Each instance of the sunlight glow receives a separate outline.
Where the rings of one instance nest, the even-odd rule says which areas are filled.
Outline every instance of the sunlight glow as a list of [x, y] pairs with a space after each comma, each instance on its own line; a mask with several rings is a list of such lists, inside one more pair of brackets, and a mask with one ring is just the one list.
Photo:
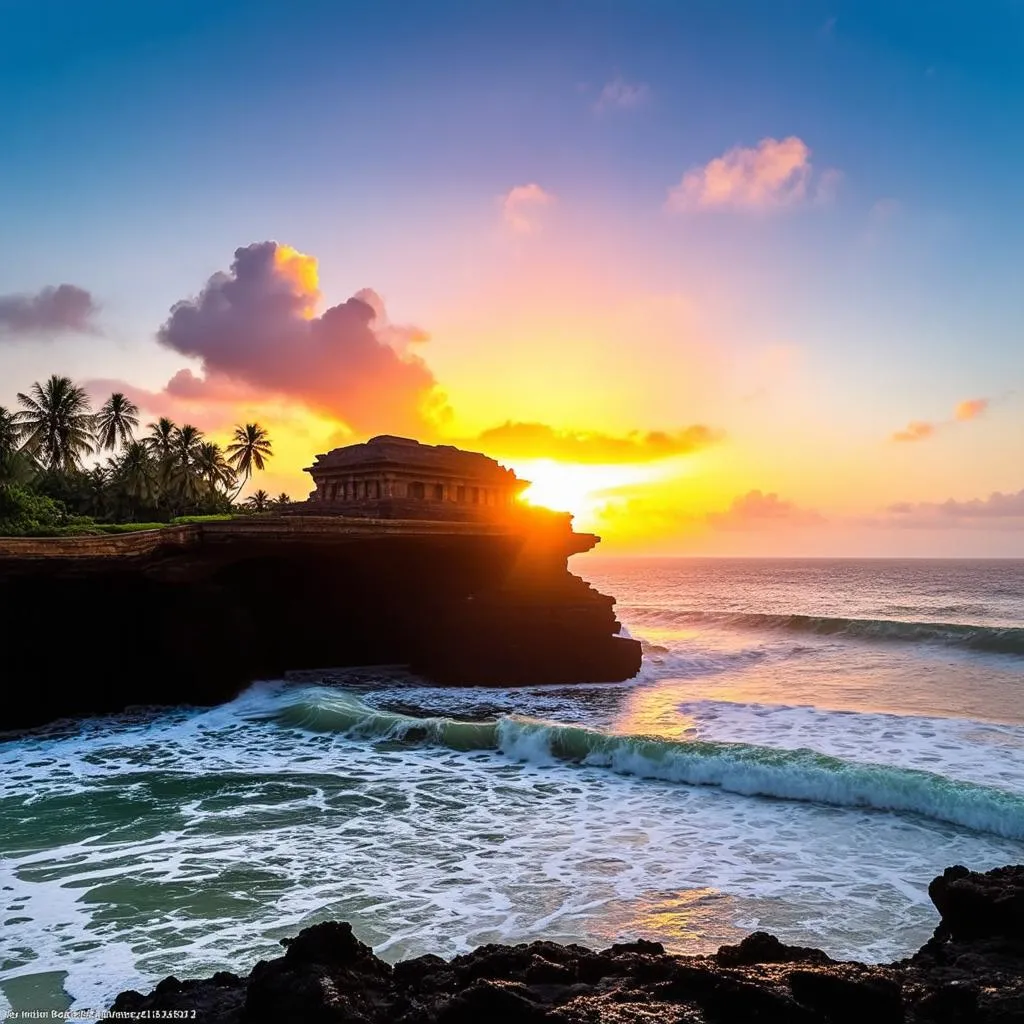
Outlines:
[[315, 316], [320, 297], [318, 271], [318, 262], [315, 257], [302, 253], [290, 246], [279, 244], [274, 253], [274, 262], [277, 273], [291, 283], [297, 296], [303, 298], [304, 304], [301, 312], [303, 317], [310, 319]]
[[654, 481], [664, 474], [659, 466], [623, 464], [585, 464], [560, 462], [550, 459], [526, 459], [518, 460], [502, 459], [503, 463], [513, 468], [520, 477], [532, 482], [520, 498], [526, 503], [574, 513], [578, 526], [586, 527], [595, 524], [600, 508], [620, 489]]

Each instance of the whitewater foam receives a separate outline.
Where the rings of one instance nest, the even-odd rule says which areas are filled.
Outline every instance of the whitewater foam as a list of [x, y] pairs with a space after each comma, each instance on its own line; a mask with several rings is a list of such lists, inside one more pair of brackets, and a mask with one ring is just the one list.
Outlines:
[[744, 743], [788, 749], [803, 747], [850, 761], [879, 763], [937, 773], [950, 778], [1024, 794], [1024, 726], [938, 717], [824, 709], [815, 707], [713, 700], [682, 700], [677, 706], [678, 713], [692, 723], [693, 736], [703, 740]]
[[275, 715], [279, 721], [315, 730], [340, 732], [351, 737], [434, 744], [460, 751], [497, 750], [513, 758], [541, 764], [564, 762], [606, 767], [616, 772], [689, 785], [714, 786], [743, 795], [817, 802], [837, 806], [911, 813], [1009, 838], [1024, 838], [1024, 795], [915, 768], [845, 759], [805, 748], [789, 749], [731, 742], [697, 741], [611, 734], [591, 728], [503, 715], [494, 722], [468, 722], [444, 717], [420, 718], [374, 709], [353, 694], [323, 689], [305, 694]]
[[[735, 938], [738, 929], [770, 927], [788, 941], [819, 945], [834, 954], [881, 960], [907, 952], [926, 938], [934, 919], [923, 885], [931, 875], [954, 861], [990, 867], [1020, 857], [1020, 843], [924, 819], [796, 801], [754, 800], [719, 788], [631, 778], [587, 761], [630, 748], [586, 749], [586, 745], [618, 738], [576, 729], [554, 740], [550, 724], [506, 718], [489, 724], [418, 720], [380, 712], [345, 694], [313, 687], [259, 686], [226, 707], [81, 728], [81, 734], [0, 745], [0, 807], [6, 822], [0, 866], [0, 909], [4, 920], [21, 917], [16, 939], [32, 958], [0, 971], [0, 981], [32, 972], [69, 970], [65, 986], [77, 1008], [98, 1007], [124, 987], [146, 988], [168, 973], [194, 977], [279, 954], [278, 939], [317, 919], [353, 920], [359, 935], [393, 959], [429, 951], [450, 955], [489, 941], [521, 941], [539, 936], [598, 945], [641, 934], [695, 952]], [[672, 760], [640, 746], [632, 753], [666, 769]], [[660, 908], [684, 907], [667, 922]]]

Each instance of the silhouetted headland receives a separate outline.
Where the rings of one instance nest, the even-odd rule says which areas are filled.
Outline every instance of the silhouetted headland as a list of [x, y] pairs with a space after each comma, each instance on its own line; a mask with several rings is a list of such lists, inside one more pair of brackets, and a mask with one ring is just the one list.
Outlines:
[[527, 507], [515, 499], [527, 483], [484, 455], [387, 436], [320, 455], [310, 470], [316, 486], [308, 501], [290, 506], [289, 514], [197, 523], [122, 535], [45, 538], [0, 538], [0, 607], [6, 634], [4, 668], [24, 697], [17, 712], [8, 704], [1, 727], [24, 728], [72, 715], [118, 711], [131, 705], [219, 703], [255, 679], [278, 677], [288, 670], [399, 663], [439, 684], [509, 685], [620, 681], [638, 672], [640, 644], [619, 634], [613, 598], [599, 593], [567, 569], [567, 557], [594, 548], [599, 537], [573, 531], [569, 514]]

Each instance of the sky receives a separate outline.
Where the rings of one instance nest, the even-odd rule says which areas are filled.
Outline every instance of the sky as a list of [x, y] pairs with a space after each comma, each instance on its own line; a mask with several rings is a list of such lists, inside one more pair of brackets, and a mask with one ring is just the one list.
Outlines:
[[253, 485], [303, 498], [312, 485], [303, 468], [328, 448], [387, 432], [486, 451], [534, 483], [526, 498], [574, 512], [577, 528], [599, 532], [604, 553], [770, 556], [1024, 557], [1024, 204], [1019, 199], [1024, 140], [1024, 1], [910, 0], [288, 0], [0, 0], [0, 406], [53, 372], [70, 375], [99, 400], [120, 389], [141, 405], [144, 422], [166, 414], [223, 440], [235, 423], [257, 420], [272, 433], [276, 457]]

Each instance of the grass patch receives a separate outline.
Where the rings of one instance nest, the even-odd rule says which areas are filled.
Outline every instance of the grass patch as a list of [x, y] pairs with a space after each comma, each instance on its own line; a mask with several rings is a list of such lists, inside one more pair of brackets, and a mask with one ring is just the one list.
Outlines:
[[207, 522], [222, 521], [227, 521], [236, 517], [230, 513], [218, 513], [220, 514], [198, 515], [189, 515], [176, 517], [171, 520], [171, 525], [177, 525], [198, 524]]
[[124, 523], [100, 524], [99, 528], [103, 533], [112, 534], [117, 534], [160, 529], [165, 528], [168, 523], [152, 522], [150, 523]]

